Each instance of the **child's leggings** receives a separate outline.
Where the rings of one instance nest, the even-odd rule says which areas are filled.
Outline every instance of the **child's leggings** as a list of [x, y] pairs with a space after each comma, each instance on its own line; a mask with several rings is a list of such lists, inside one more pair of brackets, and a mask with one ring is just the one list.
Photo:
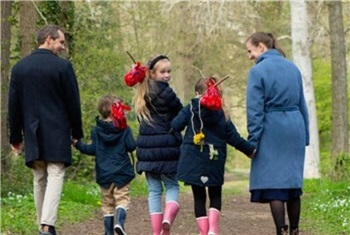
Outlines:
[[[194, 209], [196, 218], [205, 216], [207, 215], [206, 204], [206, 198], [207, 196], [206, 191], [206, 187], [199, 186], [195, 185], [191, 185], [194, 199]], [[212, 187], [208, 187], [209, 201], [209, 208], [214, 208], [220, 211], [221, 211], [222, 197], [222, 186], [214, 186]]]

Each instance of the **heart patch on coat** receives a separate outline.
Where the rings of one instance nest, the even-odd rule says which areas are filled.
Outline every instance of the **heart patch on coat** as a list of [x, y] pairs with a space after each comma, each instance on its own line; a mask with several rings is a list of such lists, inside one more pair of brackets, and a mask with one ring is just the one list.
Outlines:
[[208, 180], [208, 177], [206, 176], [201, 176], [200, 180], [205, 184]]

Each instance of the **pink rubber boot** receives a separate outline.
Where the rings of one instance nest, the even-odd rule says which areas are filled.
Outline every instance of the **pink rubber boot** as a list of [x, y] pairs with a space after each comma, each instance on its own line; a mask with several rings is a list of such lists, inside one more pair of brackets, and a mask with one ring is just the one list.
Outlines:
[[202, 216], [204, 217], [200, 217], [196, 218], [197, 225], [199, 233], [199, 235], [208, 235], [209, 226], [208, 217], [206, 216]]
[[208, 216], [209, 224], [209, 231], [208, 235], [218, 235], [219, 233], [220, 211], [214, 208], [209, 208]]
[[163, 217], [163, 213], [152, 213], [150, 214], [151, 222], [151, 223], [153, 235], [160, 235], [162, 230], [162, 223]]
[[175, 218], [179, 211], [179, 204], [175, 201], [170, 201], [166, 203], [163, 220], [162, 225], [163, 231], [162, 235], [169, 235], [170, 233], [170, 229], [175, 219]]

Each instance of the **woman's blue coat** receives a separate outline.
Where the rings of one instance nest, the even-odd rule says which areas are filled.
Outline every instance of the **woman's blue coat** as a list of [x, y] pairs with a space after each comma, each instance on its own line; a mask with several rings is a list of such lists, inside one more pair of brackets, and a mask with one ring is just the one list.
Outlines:
[[175, 174], [177, 169], [180, 152], [180, 146], [182, 142], [182, 137], [180, 132], [170, 132], [170, 124], [173, 119], [183, 107], [180, 101], [168, 83], [159, 81], [152, 81], [157, 88], [155, 92], [150, 95], [150, 99], [146, 98], [146, 105], [150, 112], [152, 119], [152, 125], [148, 124], [142, 121], [140, 122], [139, 133], [137, 140], [137, 171], [140, 175], [143, 172], [148, 172], [158, 174]]
[[302, 78], [300, 71], [294, 64], [280, 55], [278, 51], [274, 49], [270, 49], [259, 57], [255, 66], [249, 72], [249, 77], [246, 96], [247, 108], [247, 116], [249, 136], [248, 139], [257, 149], [257, 153], [251, 163], [250, 182], [250, 190], [262, 189], [302, 188], [304, 164], [305, 146], [309, 144], [309, 127], [308, 112], [303, 93]]
[[109, 188], [112, 182], [119, 188], [122, 187], [131, 181], [135, 176], [134, 168], [127, 153], [136, 150], [136, 144], [131, 130], [128, 126], [124, 131], [117, 128], [110, 122], [103, 121], [96, 118], [96, 126], [92, 129], [91, 136], [92, 144], [85, 144], [80, 140], [76, 143], [75, 147], [85, 154], [91, 155], [95, 155], [96, 182], [103, 188]]
[[[249, 156], [254, 151], [254, 147], [241, 137], [234, 125], [230, 120], [226, 120], [223, 110], [215, 111], [211, 111], [206, 109], [201, 106], [200, 110], [201, 118], [203, 122], [203, 127], [202, 131], [205, 135], [203, 148], [199, 145], [194, 145], [193, 140], [194, 134], [193, 129], [196, 133], [200, 133], [199, 106], [199, 99], [197, 98], [191, 100], [191, 104], [183, 108], [175, 119], [171, 123], [172, 128], [176, 131], [182, 131], [187, 125], [183, 143], [181, 147], [181, 152], [177, 174], [177, 178], [187, 184], [196, 185], [205, 187], [212, 186], [221, 186], [224, 182], [224, 174], [227, 151], [227, 143]], [[210, 159], [209, 143], [218, 153]]]

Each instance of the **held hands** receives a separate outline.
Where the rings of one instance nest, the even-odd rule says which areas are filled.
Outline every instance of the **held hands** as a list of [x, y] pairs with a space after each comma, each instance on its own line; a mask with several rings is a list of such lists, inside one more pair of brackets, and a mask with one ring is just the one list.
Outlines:
[[20, 143], [14, 144], [11, 145], [11, 148], [13, 152], [17, 155], [20, 155], [23, 151], [23, 145], [21, 141]]
[[249, 155], [246, 155], [251, 159], [253, 159], [255, 156], [257, 149], [254, 149], [253, 153]]
[[75, 146], [75, 144], [79, 141], [77, 139], [71, 138], [71, 145]]

